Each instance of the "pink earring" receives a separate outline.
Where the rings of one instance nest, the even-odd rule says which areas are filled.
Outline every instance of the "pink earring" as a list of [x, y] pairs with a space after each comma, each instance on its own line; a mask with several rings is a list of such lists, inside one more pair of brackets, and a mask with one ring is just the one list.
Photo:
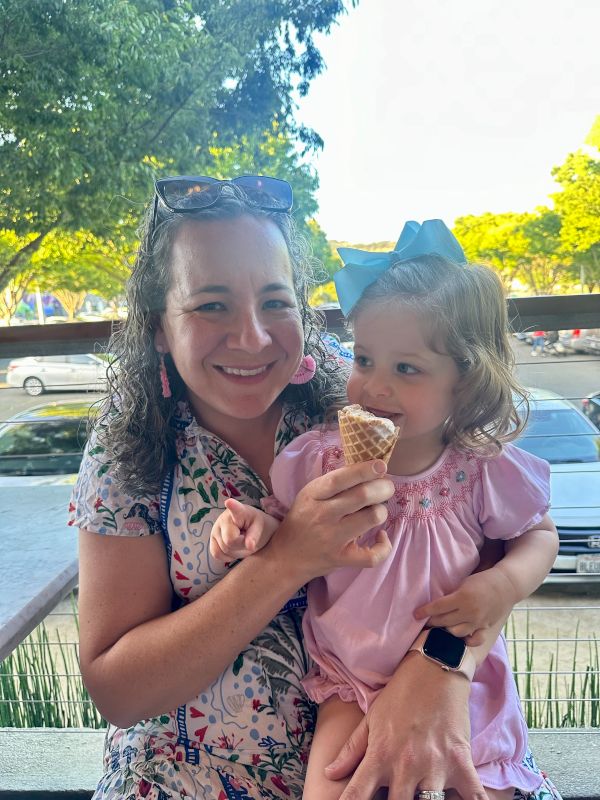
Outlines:
[[172, 396], [168, 375], [165, 363], [164, 353], [160, 352], [159, 355], [160, 362], [159, 371], [159, 375], [161, 384], [162, 392], [162, 396], [166, 399]]
[[314, 376], [316, 372], [316, 363], [314, 359], [311, 355], [307, 355], [302, 358], [299, 366], [296, 372], [290, 380], [290, 383], [297, 385], [304, 384], [310, 381]]

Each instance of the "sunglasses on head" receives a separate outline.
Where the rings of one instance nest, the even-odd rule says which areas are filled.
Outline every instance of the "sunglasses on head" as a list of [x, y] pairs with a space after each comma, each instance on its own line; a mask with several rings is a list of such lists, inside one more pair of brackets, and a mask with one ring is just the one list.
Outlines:
[[249, 203], [265, 211], [276, 212], [290, 212], [293, 202], [293, 193], [290, 184], [283, 180], [268, 176], [254, 175], [243, 175], [232, 179], [220, 180], [206, 176], [181, 176], [165, 178], [155, 182], [155, 198], [152, 225], [150, 235], [154, 232], [159, 198], [170, 211], [177, 213], [191, 213], [208, 208], [216, 204], [225, 186], [237, 186], [245, 195]]

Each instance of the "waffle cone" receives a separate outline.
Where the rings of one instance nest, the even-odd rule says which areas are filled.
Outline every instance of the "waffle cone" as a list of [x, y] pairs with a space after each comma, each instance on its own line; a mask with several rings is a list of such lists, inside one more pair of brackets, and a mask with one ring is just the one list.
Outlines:
[[400, 434], [400, 428], [393, 425], [389, 419], [378, 417], [362, 409], [360, 405], [355, 404], [345, 407], [338, 412], [338, 419], [342, 446], [346, 464], [352, 464], [375, 459], [382, 459], [387, 464]]

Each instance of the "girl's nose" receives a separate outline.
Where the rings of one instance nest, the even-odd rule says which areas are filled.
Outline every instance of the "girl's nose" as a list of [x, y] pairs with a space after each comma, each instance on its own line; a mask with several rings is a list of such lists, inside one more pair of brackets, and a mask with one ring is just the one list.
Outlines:
[[238, 349], [253, 353], [258, 353], [271, 344], [272, 340], [271, 336], [267, 328], [252, 310], [240, 315], [228, 337], [228, 345], [233, 349]]
[[365, 387], [369, 395], [374, 398], [381, 397], [387, 397], [391, 395], [391, 388], [387, 375], [372, 374], [367, 382]]

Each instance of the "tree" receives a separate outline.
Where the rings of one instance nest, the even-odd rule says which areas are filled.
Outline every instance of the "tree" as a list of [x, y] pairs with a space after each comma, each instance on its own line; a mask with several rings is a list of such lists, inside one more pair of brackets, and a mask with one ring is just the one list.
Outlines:
[[[21, 270], [14, 273], [12, 278], [0, 291], [0, 317], [8, 326], [33, 276], [35, 269], [28, 258], [22, 266]], [[14, 231], [0, 230], [0, 261], [10, 259], [14, 253], [26, 246], [28, 241], [27, 237], [17, 237]]]
[[509, 292], [528, 253], [528, 244], [521, 227], [527, 219], [527, 215], [509, 212], [497, 214], [487, 212], [481, 215], [469, 215], [456, 219], [453, 231], [460, 243], [469, 261], [487, 263], [495, 268]]
[[275, 117], [291, 138], [310, 148], [321, 144], [318, 135], [293, 123], [293, 88], [305, 94], [310, 80], [322, 70], [323, 62], [314, 42], [314, 32], [328, 30], [347, 5], [343, 0], [226, 0], [86, 0], [0, 0], [0, 218], [3, 226], [29, 238], [25, 246], [0, 264], [0, 288], [53, 229], [78, 230], [86, 228], [97, 235], [108, 236], [115, 222], [126, 222], [140, 215], [136, 205], [146, 199], [156, 172], [201, 174], [209, 169], [215, 133], [224, 146], [266, 129]]
[[[563, 190], [553, 195], [556, 210], [561, 216], [562, 223], [561, 238], [565, 246], [575, 253], [574, 269], [579, 273], [590, 292], [600, 284], [600, 158], [580, 151], [569, 154], [562, 165], [554, 168], [552, 173]], [[598, 116], [587, 139], [587, 143], [600, 152], [600, 116]]]
[[569, 280], [571, 259], [561, 240], [561, 218], [558, 213], [545, 207], [539, 207], [535, 213], [527, 214], [519, 229], [526, 243], [527, 251], [520, 264], [519, 277], [536, 295], [550, 295], [560, 286]]
[[316, 277], [318, 281], [322, 281], [329, 282], [333, 276], [342, 266], [342, 261], [327, 239], [325, 233], [314, 219], [309, 219], [306, 226], [313, 255], [318, 261], [320, 267], [317, 271]]
[[124, 288], [130, 265], [127, 256], [132, 257], [133, 253], [128, 251], [128, 243], [124, 241], [103, 240], [84, 230], [66, 233], [57, 228], [49, 234], [40, 248], [31, 259], [37, 270], [36, 275], [41, 288], [53, 294], [60, 301], [70, 320], [80, 310], [87, 294], [93, 291], [108, 301], [124, 293]]

